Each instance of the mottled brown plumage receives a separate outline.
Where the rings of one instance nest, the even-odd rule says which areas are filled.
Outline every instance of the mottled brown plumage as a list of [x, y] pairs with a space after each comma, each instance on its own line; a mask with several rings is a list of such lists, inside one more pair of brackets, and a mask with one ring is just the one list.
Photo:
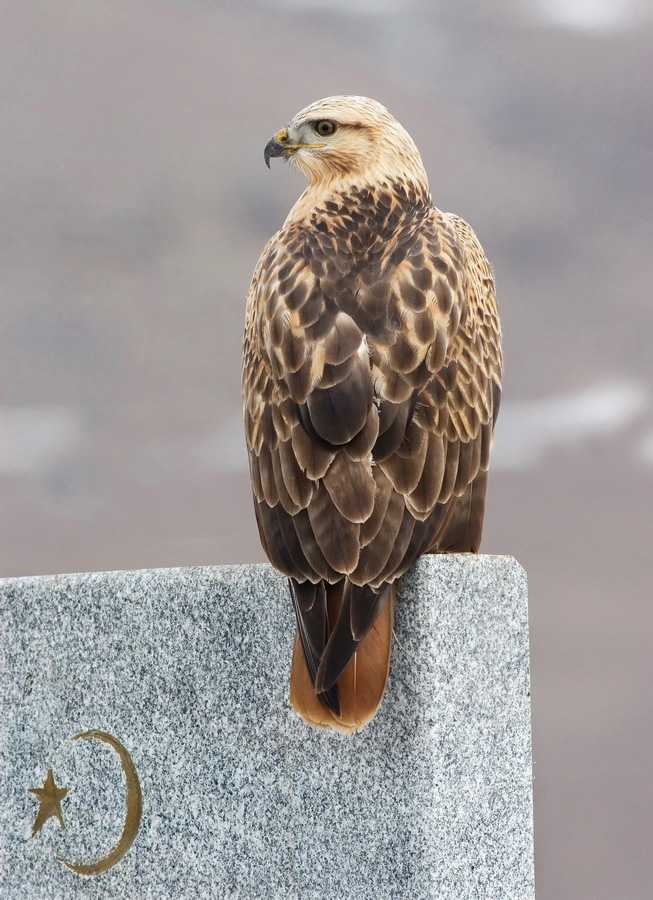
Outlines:
[[299, 630], [291, 681], [291, 703], [311, 724], [357, 731], [374, 715], [383, 695], [390, 659], [395, 580], [424, 552], [478, 551], [481, 537], [489, 456], [500, 398], [501, 343], [492, 272], [474, 232], [462, 219], [434, 208], [419, 153], [409, 135], [379, 103], [362, 97], [331, 97], [303, 109], [266, 147], [266, 156], [290, 157], [310, 180], [282, 228], [266, 245], [254, 274], [248, 299], [243, 358], [244, 417], [257, 521], [264, 549], [272, 563], [289, 578]]

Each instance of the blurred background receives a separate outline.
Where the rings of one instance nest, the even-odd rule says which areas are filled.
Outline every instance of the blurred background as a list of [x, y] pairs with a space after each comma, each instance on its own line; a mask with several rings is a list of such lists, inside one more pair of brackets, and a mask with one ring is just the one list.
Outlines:
[[240, 346], [248, 282], [264, 242], [281, 224], [304, 184], [300, 173], [279, 163], [266, 171], [263, 145], [296, 111], [315, 99], [337, 93], [367, 94], [384, 102], [414, 137], [423, 155], [436, 204], [471, 221], [495, 267], [505, 338], [505, 390], [490, 483], [484, 552], [512, 554], [526, 567], [530, 583], [537, 879], [538, 900], [645, 900], [653, 895], [653, 776], [651, 563], [653, 464], [653, 222], [653, 10], [645, 0], [473, 0], [462, 2], [370, 0], [233, 0], [5, 0], [3, 15], [1, 169], [3, 195], [0, 441], [0, 573], [9, 575], [262, 561], [251, 503], [240, 417]]

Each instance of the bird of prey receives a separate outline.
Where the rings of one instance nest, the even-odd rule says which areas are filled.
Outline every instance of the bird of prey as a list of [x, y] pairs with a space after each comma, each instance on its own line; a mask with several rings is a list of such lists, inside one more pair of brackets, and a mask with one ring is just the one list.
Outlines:
[[273, 565], [288, 577], [298, 627], [291, 668], [290, 705], [311, 725], [353, 733], [367, 725], [382, 701], [389, 670], [397, 579], [425, 552], [478, 552], [483, 523], [489, 456], [499, 404], [502, 365], [500, 332], [492, 270], [472, 229], [461, 218], [434, 208], [422, 159], [411, 137], [379, 102], [360, 96], [337, 96], [318, 101], [302, 110], [267, 143], [263, 156], [289, 159], [308, 177], [308, 186], [261, 254], [248, 295], [243, 353], [244, 420], [256, 515], [262, 546]]

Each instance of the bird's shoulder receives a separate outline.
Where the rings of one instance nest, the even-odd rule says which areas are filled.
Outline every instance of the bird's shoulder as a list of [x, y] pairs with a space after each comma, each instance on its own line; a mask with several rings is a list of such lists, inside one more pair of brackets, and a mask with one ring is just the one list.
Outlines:
[[495, 393], [500, 391], [503, 364], [502, 353], [502, 340], [493, 269], [473, 228], [462, 217], [448, 212], [446, 216], [455, 231], [460, 245], [464, 267], [466, 316], [459, 333], [451, 348], [453, 357], [466, 356], [467, 368], [472, 367], [481, 371], [493, 382]]

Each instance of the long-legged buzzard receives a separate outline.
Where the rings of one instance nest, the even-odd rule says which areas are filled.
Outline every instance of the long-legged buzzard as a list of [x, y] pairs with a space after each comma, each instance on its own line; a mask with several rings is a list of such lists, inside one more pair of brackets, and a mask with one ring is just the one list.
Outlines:
[[291, 704], [310, 724], [354, 733], [374, 716], [383, 696], [390, 662], [396, 581], [422, 553], [478, 550], [481, 538], [490, 450], [499, 405], [502, 363], [500, 330], [491, 268], [472, 229], [462, 219], [434, 208], [420, 155], [410, 136], [380, 103], [359, 96], [340, 96], [320, 100], [300, 112], [266, 144], [265, 156], [291, 159], [308, 177], [309, 185], [264, 250], [255, 271], [248, 299], [243, 358], [244, 417], [257, 521], [263, 546], [272, 564], [288, 576], [298, 625], [290, 686]]

